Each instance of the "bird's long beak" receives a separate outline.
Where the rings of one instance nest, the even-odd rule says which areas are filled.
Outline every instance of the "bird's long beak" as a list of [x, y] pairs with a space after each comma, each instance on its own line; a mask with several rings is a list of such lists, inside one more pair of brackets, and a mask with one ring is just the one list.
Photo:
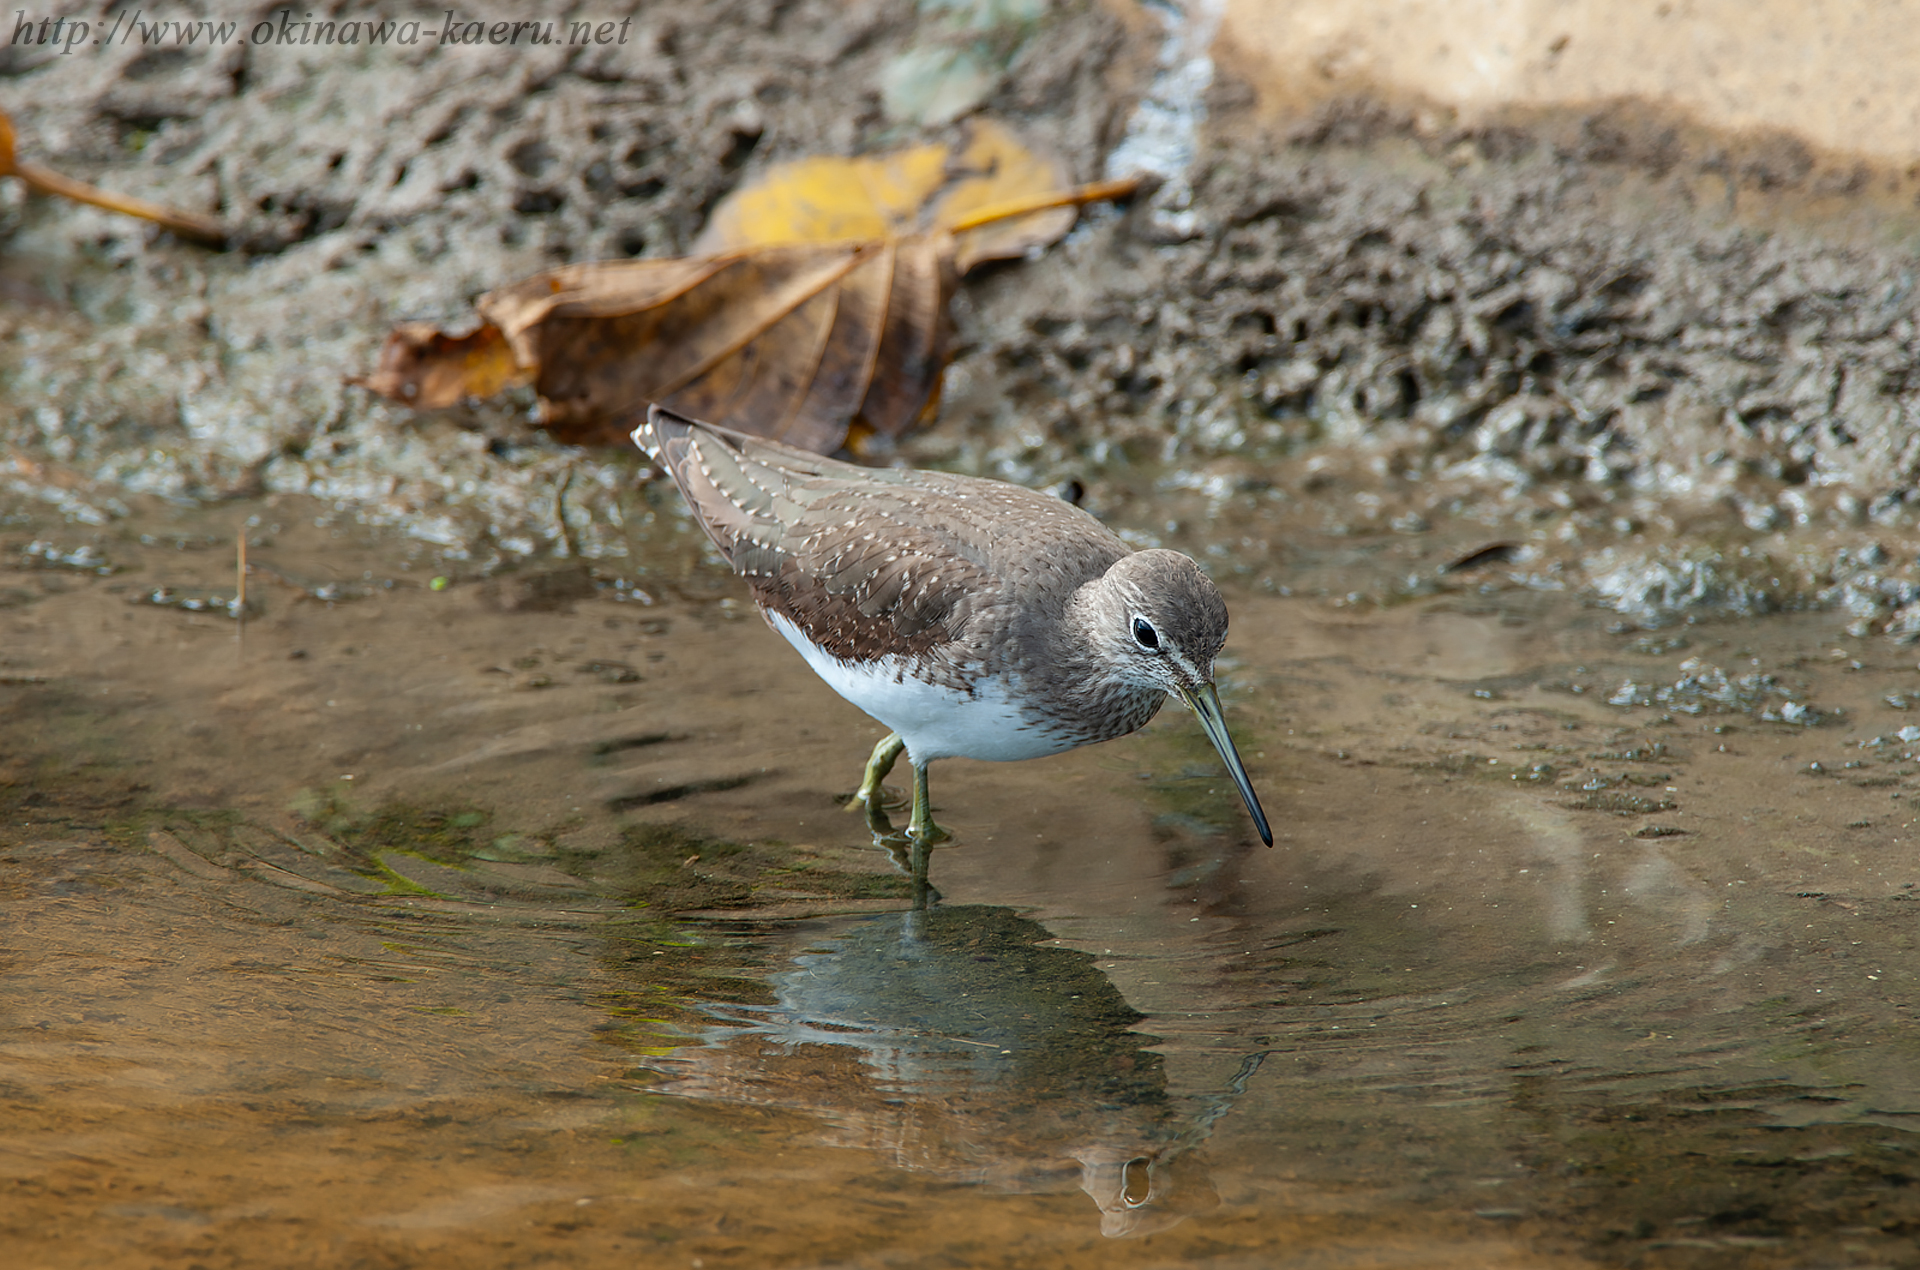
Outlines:
[[1238, 753], [1227, 730], [1217, 693], [1212, 683], [1206, 683], [1193, 690], [1179, 689], [1179, 696], [1198, 718], [1204, 731], [1222, 758], [1254, 821], [1262, 841], [1268, 846], [1273, 846], [1272, 832]]

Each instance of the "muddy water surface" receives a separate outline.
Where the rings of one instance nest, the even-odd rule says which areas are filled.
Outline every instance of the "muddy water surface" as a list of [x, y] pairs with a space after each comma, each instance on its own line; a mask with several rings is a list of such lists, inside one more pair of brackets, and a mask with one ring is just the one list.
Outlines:
[[[1390, 608], [1238, 591], [1221, 692], [1280, 841], [1263, 849], [1195, 726], [1170, 712], [1140, 736], [1026, 765], [940, 764], [933, 792], [957, 843], [934, 854], [941, 905], [912, 913], [903, 880], [839, 804], [880, 729], [819, 685], [682, 534], [666, 533], [620, 584], [565, 564], [472, 578], [294, 499], [189, 512], [148, 511], [105, 531], [15, 513], [0, 541], [0, 802], [5, 806], [0, 979], [0, 1225], [14, 1265], [1421, 1265], [1920, 1265], [1920, 1049], [1911, 1027], [1920, 885], [1913, 840], [1920, 669], [1910, 648], [1843, 636], [1833, 615], [1616, 632], [1614, 615], [1518, 585], [1495, 565], [1453, 574]], [[1315, 572], [1405, 572], [1405, 540], [1368, 567], [1352, 538], [1299, 542], [1275, 588]], [[232, 618], [236, 536], [249, 538], [246, 622]]]

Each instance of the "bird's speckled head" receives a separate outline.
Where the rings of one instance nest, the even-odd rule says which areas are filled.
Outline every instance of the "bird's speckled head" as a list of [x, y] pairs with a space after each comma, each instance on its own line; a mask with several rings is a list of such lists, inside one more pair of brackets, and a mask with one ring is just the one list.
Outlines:
[[1098, 668], [1091, 676], [1121, 690], [1160, 689], [1180, 699], [1194, 712], [1242, 796], [1263, 841], [1272, 846], [1273, 834], [1230, 735], [1212, 682], [1214, 660], [1224, 643], [1228, 624], [1225, 603], [1212, 583], [1189, 557], [1169, 550], [1148, 550], [1122, 557], [1075, 598], [1080, 610], [1072, 624], [1091, 641], [1091, 654]]
[[1226, 638], [1229, 614], [1217, 589], [1189, 556], [1159, 549], [1136, 552], [1119, 559], [1088, 590], [1088, 632], [1101, 661], [1115, 677], [1143, 687], [1157, 687], [1180, 696], [1212, 681], [1213, 663]]

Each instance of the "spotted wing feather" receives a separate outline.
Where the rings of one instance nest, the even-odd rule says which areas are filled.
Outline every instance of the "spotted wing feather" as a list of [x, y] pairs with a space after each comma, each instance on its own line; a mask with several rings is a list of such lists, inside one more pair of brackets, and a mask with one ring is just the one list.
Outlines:
[[[1003, 483], [929, 472], [863, 468], [675, 416], [656, 406], [635, 439], [670, 473], [712, 541], [749, 584], [763, 609], [787, 618], [829, 654], [847, 661], [906, 654], [922, 659], [931, 677], [989, 657], [1018, 625], [992, 619], [1013, 592], [1051, 572], [1045, 592], [1063, 596], [1129, 549], [1084, 513], [1059, 500]], [[1080, 551], [1052, 554], [1023, 539], [1045, 538], [1073, 534]]]

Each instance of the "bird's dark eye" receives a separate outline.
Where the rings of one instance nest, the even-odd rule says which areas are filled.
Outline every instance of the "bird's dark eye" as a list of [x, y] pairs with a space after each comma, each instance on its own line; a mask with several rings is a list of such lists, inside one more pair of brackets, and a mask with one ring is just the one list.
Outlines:
[[1132, 634], [1138, 645], [1147, 650], [1156, 651], [1160, 649], [1159, 637], [1154, 627], [1143, 618], [1135, 617], [1132, 624]]

